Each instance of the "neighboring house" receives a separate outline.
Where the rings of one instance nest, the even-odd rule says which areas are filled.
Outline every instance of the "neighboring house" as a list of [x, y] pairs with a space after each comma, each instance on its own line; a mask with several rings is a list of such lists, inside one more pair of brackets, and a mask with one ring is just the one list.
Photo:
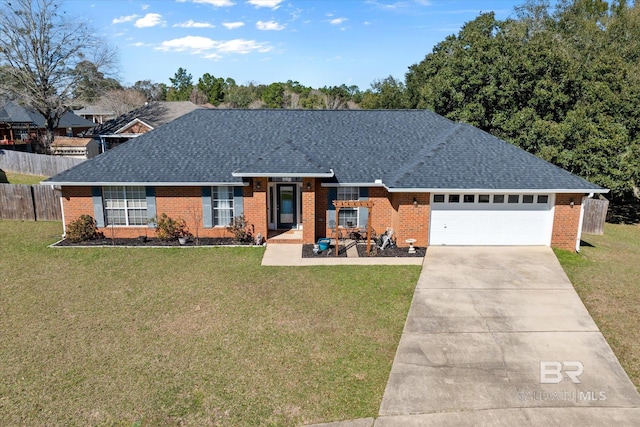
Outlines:
[[[42, 147], [41, 141], [46, 132], [46, 122], [44, 116], [31, 108], [22, 106], [12, 101], [7, 101], [0, 109], [0, 146], [10, 146], [15, 149], [23, 151], [34, 151]], [[54, 131], [54, 136], [77, 136], [91, 128], [95, 124], [69, 111], [64, 113], [60, 119], [58, 126]]]
[[53, 155], [59, 155], [69, 157], [87, 159], [93, 158], [99, 154], [99, 148], [97, 142], [91, 138], [61, 137], [56, 137], [51, 145], [51, 151]]
[[267, 236], [268, 230], [302, 229], [302, 242], [311, 243], [331, 234], [330, 224], [337, 219], [333, 200], [365, 200], [373, 204], [371, 211], [361, 206], [340, 210], [339, 224], [365, 227], [369, 218], [377, 233], [393, 227], [399, 245], [406, 245], [405, 239], [416, 238], [416, 245], [544, 245], [575, 251], [580, 237], [583, 196], [607, 191], [468, 124], [456, 123], [427, 110], [197, 110], [138, 138], [135, 144], [127, 144], [55, 176], [42, 183], [61, 187], [64, 216], [68, 223], [82, 214], [92, 214], [104, 234], [111, 235], [111, 225], [119, 237], [135, 237], [146, 234], [152, 218], [163, 213], [185, 219], [192, 231], [202, 237], [230, 236], [226, 228], [234, 216], [243, 215], [255, 232]]
[[105, 122], [116, 118], [116, 115], [114, 111], [109, 111], [103, 108], [98, 106], [90, 105], [74, 111], [75, 114], [86, 119], [91, 121], [95, 124], [102, 124]]
[[143, 134], [152, 130], [159, 126], [174, 120], [201, 107], [188, 101], [180, 101], [178, 102], [153, 102], [108, 121], [94, 128], [91, 132], [93, 136], [99, 143], [102, 152], [114, 148], [130, 139], [138, 137]]

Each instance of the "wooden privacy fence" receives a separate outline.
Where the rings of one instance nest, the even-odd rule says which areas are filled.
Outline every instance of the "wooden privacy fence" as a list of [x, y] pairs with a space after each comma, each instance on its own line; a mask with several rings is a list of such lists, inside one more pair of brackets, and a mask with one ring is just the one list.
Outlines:
[[602, 235], [604, 232], [604, 226], [608, 209], [609, 201], [605, 199], [596, 199], [588, 198], [583, 201], [584, 213], [582, 228], [582, 232], [588, 234], [597, 234]]
[[0, 149], [0, 169], [7, 171], [25, 174], [45, 176], [50, 177], [62, 172], [85, 161], [84, 159], [28, 153]]
[[62, 220], [62, 216], [59, 198], [55, 191], [50, 186], [36, 185], [0, 184], [0, 219], [42, 221], [49, 221]]

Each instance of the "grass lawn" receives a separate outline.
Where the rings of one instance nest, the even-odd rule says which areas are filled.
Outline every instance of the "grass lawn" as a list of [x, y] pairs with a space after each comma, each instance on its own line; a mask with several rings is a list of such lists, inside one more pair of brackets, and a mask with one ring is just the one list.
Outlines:
[[99, 425], [122, 426], [292, 425], [376, 416], [420, 270], [420, 266], [396, 266], [260, 267], [263, 248], [202, 248], [182, 249], [70, 248], [52, 249], [45, 247], [60, 238], [61, 223], [0, 221], [0, 425]]
[[29, 175], [10, 172], [4, 172], [0, 171], [0, 183], [19, 184], [26, 184], [33, 185], [38, 184], [48, 177], [36, 175]]
[[592, 246], [582, 246], [580, 255], [562, 251], [555, 251], [558, 258], [585, 305], [634, 384], [640, 389], [640, 226], [605, 224], [605, 235], [582, 235], [583, 241]]

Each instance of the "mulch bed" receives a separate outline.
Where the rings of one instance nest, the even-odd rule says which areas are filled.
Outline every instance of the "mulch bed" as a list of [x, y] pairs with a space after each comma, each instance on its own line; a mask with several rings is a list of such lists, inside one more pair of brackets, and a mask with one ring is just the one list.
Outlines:
[[[335, 246], [331, 245], [328, 250], [319, 252], [317, 255], [313, 251], [313, 244], [304, 244], [302, 248], [302, 258], [311, 258], [332, 257], [336, 257], [334, 250], [335, 250]], [[339, 252], [338, 257], [348, 257], [344, 245], [339, 245]]]
[[162, 240], [155, 238], [118, 238], [114, 239], [108, 238], [103, 238], [99, 239], [77, 242], [77, 243], [64, 239], [53, 246], [138, 246], [136, 247], [155, 246], [175, 247], [184, 246], [218, 246], [241, 245], [251, 246], [251, 243], [240, 243], [230, 238], [200, 238], [197, 243], [195, 239], [187, 241], [186, 245], [182, 245], [176, 240]]
[[[386, 248], [383, 250], [378, 249], [375, 257], [424, 257], [426, 253], [426, 248], [422, 247], [414, 247], [416, 251], [413, 255], [408, 253], [408, 247], [398, 247]], [[357, 247], [359, 257], [367, 257], [366, 249], [366, 245], [362, 244], [358, 244]]]
[[[415, 247], [417, 253], [411, 254], [408, 253], [408, 248], [404, 247], [405, 248], [392, 247], [394, 248], [387, 248], [384, 250], [378, 250], [376, 255], [371, 257], [424, 257], [426, 252], [426, 248]], [[313, 244], [304, 244], [302, 251], [302, 258], [314, 258], [331, 256], [335, 257], [334, 248], [333, 244], [330, 248], [331, 252], [327, 251], [323, 251], [318, 254], [313, 254]], [[366, 250], [366, 245], [362, 244], [357, 244], [358, 257], [367, 257]], [[347, 257], [344, 245], [340, 245], [340, 250], [339, 257]]]

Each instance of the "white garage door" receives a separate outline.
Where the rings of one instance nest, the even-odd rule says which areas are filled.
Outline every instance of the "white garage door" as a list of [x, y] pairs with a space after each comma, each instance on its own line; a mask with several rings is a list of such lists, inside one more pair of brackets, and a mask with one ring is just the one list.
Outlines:
[[431, 198], [430, 245], [550, 245], [553, 222], [554, 195], [530, 194], [442, 194], [434, 193]]

